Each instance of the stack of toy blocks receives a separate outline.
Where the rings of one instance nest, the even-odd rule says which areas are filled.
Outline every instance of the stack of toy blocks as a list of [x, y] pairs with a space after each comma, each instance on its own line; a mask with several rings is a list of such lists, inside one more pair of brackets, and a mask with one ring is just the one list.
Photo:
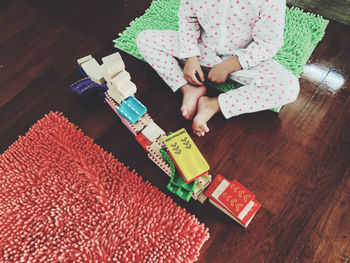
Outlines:
[[[76, 86], [88, 79], [92, 81], [95, 85], [108, 88], [104, 94], [105, 100], [118, 116], [122, 122], [132, 133], [138, 142], [148, 154], [149, 158], [170, 177], [170, 181], [168, 185], [168, 189], [188, 202], [191, 197], [203, 203], [207, 199], [203, 192], [211, 181], [211, 176], [208, 172], [209, 166], [204, 159], [185, 130], [183, 129], [174, 134], [181, 133], [181, 137], [186, 133], [184, 144], [185, 149], [184, 154], [189, 147], [190, 155], [197, 164], [190, 167], [189, 163], [173, 157], [171, 151], [167, 152], [163, 149], [167, 148], [164, 142], [166, 135], [164, 131], [159, 127], [149, 115], [146, 108], [134, 95], [137, 91], [136, 86], [131, 80], [131, 76], [125, 69], [125, 65], [118, 51], [101, 59], [103, 63], [101, 66], [91, 55], [78, 59], [79, 69], [86, 78], [74, 84]], [[80, 94], [76, 88], [72, 90]], [[195, 171], [188, 171], [195, 167]], [[175, 159], [177, 160], [174, 165]]]
[[[165, 145], [170, 156], [178, 171], [181, 176], [184, 183], [182, 186], [185, 190], [191, 189], [192, 193], [194, 199], [204, 202], [206, 198], [202, 193], [211, 181], [211, 177], [208, 172], [210, 167], [198, 149], [185, 129], [182, 129], [178, 131], [169, 135], [163, 139]], [[172, 178], [168, 186], [168, 189], [176, 187], [181, 187], [179, 184], [181, 180], [175, 177], [176, 178]]]
[[243, 226], [247, 227], [262, 204], [255, 200], [255, 195], [241, 184], [235, 180], [231, 182], [219, 174], [215, 178], [213, 182], [208, 188], [204, 194], [210, 199], [209, 202], [229, 216]]

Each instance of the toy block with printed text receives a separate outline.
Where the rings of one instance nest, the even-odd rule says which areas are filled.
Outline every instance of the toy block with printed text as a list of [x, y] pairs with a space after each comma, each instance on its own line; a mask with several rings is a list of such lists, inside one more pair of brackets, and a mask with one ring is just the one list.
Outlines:
[[103, 75], [103, 71], [101, 67], [98, 63], [93, 57], [92, 59], [90, 59], [80, 65], [81, 67], [90, 79], [96, 83], [103, 85], [105, 82]]
[[254, 204], [253, 200], [255, 195], [234, 179], [229, 185], [222, 186], [225, 188], [222, 192], [218, 191], [218, 196], [214, 196], [214, 192], [213, 195], [214, 197], [219, 199], [225, 208], [233, 213], [241, 220], [243, 219]]
[[218, 174], [211, 184], [209, 186], [205, 194], [209, 198], [211, 203], [216, 207], [232, 218], [240, 224], [246, 228], [260, 207], [262, 205], [254, 199], [255, 196], [247, 189], [235, 180], [231, 182], [222, 176]]
[[190, 137], [184, 128], [180, 130], [167, 136], [163, 140], [172, 159], [178, 170], [186, 183], [189, 183], [193, 181], [207, 173], [209, 169], [209, 165], [208, 164], [199, 150]]

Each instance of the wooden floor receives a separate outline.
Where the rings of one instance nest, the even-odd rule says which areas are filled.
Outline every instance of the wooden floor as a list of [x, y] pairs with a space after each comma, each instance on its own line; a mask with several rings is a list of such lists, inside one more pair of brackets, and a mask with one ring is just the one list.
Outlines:
[[[76, 59], [90, 53], [98, 59], [115, 51], [112, 41], [135, 17], [141, 16], [151, 1], [103, 0], [48, 1], [40, 0], [0, 0], [0, 149], [1, 153], [48, 111], [60, 111], [100, 145], [112, 153], [164, 192], [173, 197], [176, 202], [198, 217], [209, 229], [211, 237], [202, 248], [199, 263], [231, 262], [246, 263], [255, 262], [339, 262], [346, 263], [350, 261], [350, 102], [349, 98], [350, 86], [350, 27], [338, 22], [330, 22], [324, 39], [316, 48], [300, 81], [301, 91], [297, 101], [284, 107], [279, 114], [268, 111], [240, 116], [227, 120], [218, 115], [209, 122], [211, 132], [204, 137], [194, 139], [208, 161], [213, 175], [220, 173], [230, 179], [236, 179], [252, 191], [263, 205], [247, 230], [243, 228], [209, 204], [202, 205], [196, 202], [185, 203], [167, 191], [166, 186], [168, 178], [149, 160], [140, 146], [100, 97], [90, 96], [84, 98], [70, 92], [69, 85], [81, 78], [76, 68]], [[126, 66], [138, 88], [137, 97], [148, 107], [150, 115], [166, 131], [174, 131], [184, 127], [190, 130], [191, 124], [180, 116], [181, 95], [172, 93], [148, 65], [122, 52]]]

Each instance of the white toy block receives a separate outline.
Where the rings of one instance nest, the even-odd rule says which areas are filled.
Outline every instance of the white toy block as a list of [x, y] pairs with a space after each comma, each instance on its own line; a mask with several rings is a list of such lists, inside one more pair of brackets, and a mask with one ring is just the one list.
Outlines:
[[148, 113], [146, 113], [137, 121], [139, 122], [145, 126], [149, 125], [153, 120], [152, 119]]
[[108, 90], [108, 94], [119, 104], [121, 104], [123, 100], [124, 100], [133, 95], [136, 93], [136, 86], [133, 82], [129, 81], [123, 88], [122, 93], [121, 91], [117, 89], [109, 83], [107, 84]]
[[157, 140], [154, 142], [149, 146], [147, 146], [147, 150], [150, 151], [148, 152], [154, 156], [158, 156], [158, 157], [162, 158], [162, 153], [161, 155], [160, 150], [162, 147], [162, 143], [159, 141]]
[[83, 57], [77, 60], [77, 62], [79, 66], [84, 63], [92, 59], [93, 57], [90, 55]]
[[198, 196], [198, 200], [201, 204], [205, 204], [203, 203], [207, 200], [207, 196], [204, 195], [204, 193], [202, 193]]
[[148, 126], [144, 128], [142, 132], [144, 136], [148, 138], [152, 143], [156, 141], [158, 138], [162, 137], [163, 133], [164, 134], [166, 133], [156, 124], [152, 121]]
[[103, 70], [105, 79], [110, 82], [114, 77], [124, 70], [125, 70], [125, 66], [124, 62], [120, 59], [121, 60], [113, 60], [109, 62], [104, 62], [102, 65]]
[[202, 184], [198, 181], [197, 184], [196, 188], [195, 188], [193, 193], [193, 197], [196, 199], [203, 190]]
[[139, 119], [139, 120], [133, 124], [135, 128], [135, 129], [137, 132], [141, 132], [143, 128], [149, 124], [152, 120], [152, 119], [147, 112], [140, 118]]
[[112, 87], [111, 83], [107, 82], [107, 86], [108, 88], [107, 92], [110, 97], [115, 101], [118, 106], [120, 106], [122, 101], [123, 101], [123, 96]]
[[117, 52], [102, 58], [103, 66], [105, 74], [108, 80], [109, 81], [118, 74], [125, 69], [125, 65], [123, 61], [119, 52]]
[[198, 182], [201, 183], [202, 187], [205, 188], [210, 184], [212, 180], [212, 176], [208, 173], [206, 173], [206, 174], [198, 178]]
[[105, 83], [104, 77], [103, 76], [103, 72], [101, 67], [98, 63], [94, 58], [91, 59], [81, 64], [81, 66], [84, 71], [88, 76], [93, 81], [96, 83], [101, 84], [101, 85]]
[[116, 53], [113, 53], [109, 55], [102, 58], [103, 63], [108, 63], [116, 61], [123, 61], [121, 56], [119, 52], [114, 52]]
[[112, 86], [120, 91], [123, 90], [124, 86], [128, 84], [130, 82], [131, 78], [130, 74], [126, 71], [124, 70], [121, 72], [113, 78], [112, 78], [110, 82], [111, 82]]

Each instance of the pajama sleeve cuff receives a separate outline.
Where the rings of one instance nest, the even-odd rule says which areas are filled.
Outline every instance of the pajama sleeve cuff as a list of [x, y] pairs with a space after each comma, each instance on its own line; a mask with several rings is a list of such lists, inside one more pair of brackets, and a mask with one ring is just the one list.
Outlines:
[[225, 93], [221, 93], [218, 97], [218, 101], [219, 103], [220, 109], [225, 118], [228, 119], [232, 116], [232, 113], [229, 112], [228, 107], [225, 107]]
[[236, 54], [236, 56], [237, 56], [240, 63], [242, 67], [242, 69], [246, 69], [249, 68], [248, 60], [242, 52], [238, 51]]
[[186, 52], [180, 51], [180, 53], [178, 57], [180, 59], [185, 59], [191, 57], [197, 56], [198, 57], [200, 56], [200, 52], [198, 47], [197, 46], [194, 48], [192, 49], [194, 50]]

